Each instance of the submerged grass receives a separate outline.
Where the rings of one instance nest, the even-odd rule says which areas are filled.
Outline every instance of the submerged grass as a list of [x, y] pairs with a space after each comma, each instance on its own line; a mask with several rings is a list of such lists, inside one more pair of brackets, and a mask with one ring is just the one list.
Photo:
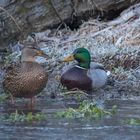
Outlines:
[[126, 124], [133, 125], [140, 125], [140, 118], [135, 119], [133, 118], [129, 119], [128, 119], [124, 121]]
[[0, 97], [0, 103], [1, 103], [5, 102], [8, 97], [9, 96], [5, 94], [1, 94]]
[[99, 119], [105, 116], [111, 116], [116, 113], [117, 109], [117, 107], [115, 106], [113, 106], [111, 111], [103, 109], [99, 107], [96, 104], [92, 103], [85, 102], [81, 103], [79, 107], [77, 109], [69, 108], [66, 110], [61, 112], [57, 112], [56, 115], [57, 117], [71, 119], [78, 118], [93, 119]]
[[47, 117], [43, 114], [41, 113], [35, 113], [35, 114], [31, 112], [27, 113], [28, 114], [20, 113], [16, 110], [15, 112], [10, 114], [11, 115], [7, 115], [4, 117], [4, 121], [11, 122], [28, 122], [29, 123], [34, 122], [38, 122], [46, 120]]

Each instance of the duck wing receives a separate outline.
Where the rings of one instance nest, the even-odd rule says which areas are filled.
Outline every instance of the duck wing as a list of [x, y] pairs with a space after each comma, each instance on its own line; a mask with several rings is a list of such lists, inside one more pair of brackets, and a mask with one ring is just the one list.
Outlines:
[[105, 70], [104, 65], [103, 65], [99, 63], [91, 62], [90, 65], [90, 69], [100, 69]]
[[90, 77], [92, 81], [92, 88], [94, 89], [95, 88], [99, 88], [103, 87], [106, 83], [107, 79], [107, 74], [105, 70], [103, 65], [101, 64], [92, 62], [90, 66], [90, 68], [87, 73], [88, 77]]

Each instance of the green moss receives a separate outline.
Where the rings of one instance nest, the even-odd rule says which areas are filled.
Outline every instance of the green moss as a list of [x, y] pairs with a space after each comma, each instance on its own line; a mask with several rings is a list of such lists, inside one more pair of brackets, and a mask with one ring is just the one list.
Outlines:
[[38, 122], [46, 120], [46, 116], [44, 114], [40, 113], [33, 114], [32, 112], [26, 113], [28, 114], [21, 113], [21, 114], [16, 110], [15, 112], [10, 114], [10, 115], [5, 116], [4, 120], [10, 122], [31, 122], [29, 123], [34, 122]]
[[83, 103], [80, 104], [80, 105], [77, 109], [69, 108], [66, 110], [61, 112], [57, 112], [56, 116], [58, 117], [70, 119], [79, 118], [94, 119], [98, 119], [103, 117], [104, 116], [112, 116], [117, 111], [116, 106], [113, 106], [111, 111], [103, 109], [97, 106], [96, 104], [92, 103], [83, 102]]
[[0, 103], [1, 103], [5, 102], [8, 96], [4, 94], [3, 94], [1, 95], [0, 96]]
[[19, 14], [23, 14], [27, 13], [30, 9], [29, 9], [22, 5], [21, 7], [20, 5], [16, 12]]
[[128, 120], [124, 121], [126, 124], [133, 125], [140, 125], [140, 118], [136, 119], [132, 118], [130, 119], [126, 119]]

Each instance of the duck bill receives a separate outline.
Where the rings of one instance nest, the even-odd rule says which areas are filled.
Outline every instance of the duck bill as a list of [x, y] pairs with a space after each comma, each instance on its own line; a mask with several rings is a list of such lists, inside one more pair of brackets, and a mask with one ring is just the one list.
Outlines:
[[49, 56], [45, 54], [43, 54], [42, 57], [44, 57], [46, 60], [49, 59]]
[[74, 56], [72, 55], [69, 56], [63, 59], [63, 63], [64, 62], [74, 61]]
[[49, 58], [47, 54], [46, 54], [41, 50], [37, 52], [37, 55], [41, 57], [45, 57], [43, 58], [48, 59]]

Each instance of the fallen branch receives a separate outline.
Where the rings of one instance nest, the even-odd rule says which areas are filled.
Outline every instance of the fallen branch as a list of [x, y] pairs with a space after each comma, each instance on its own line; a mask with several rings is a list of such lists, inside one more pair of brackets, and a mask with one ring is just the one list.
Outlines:
[[59, 14], [57, 10], [54, 5], [52, 0], [50, 0], [50, 3], [55, 13], [60, 20], [62, 24], [62, 25], [60, 24], [62, 27], [63, 24], [66, 28], [67, 26]]
[[83, 94], [87, 96], [89, 95], [85, 92], [80, 90], [73, 90], [75, 91], [70, 91], [63, 93], [63, 95], [76, 94]]
[[9, 14], [9, 12], [2, 7], [0, 7], [0, 9], [6, 13], [13, 21], [17, 27], [20, 32], [21, 30], [21, 29], [16, 21], [13, 16]]

